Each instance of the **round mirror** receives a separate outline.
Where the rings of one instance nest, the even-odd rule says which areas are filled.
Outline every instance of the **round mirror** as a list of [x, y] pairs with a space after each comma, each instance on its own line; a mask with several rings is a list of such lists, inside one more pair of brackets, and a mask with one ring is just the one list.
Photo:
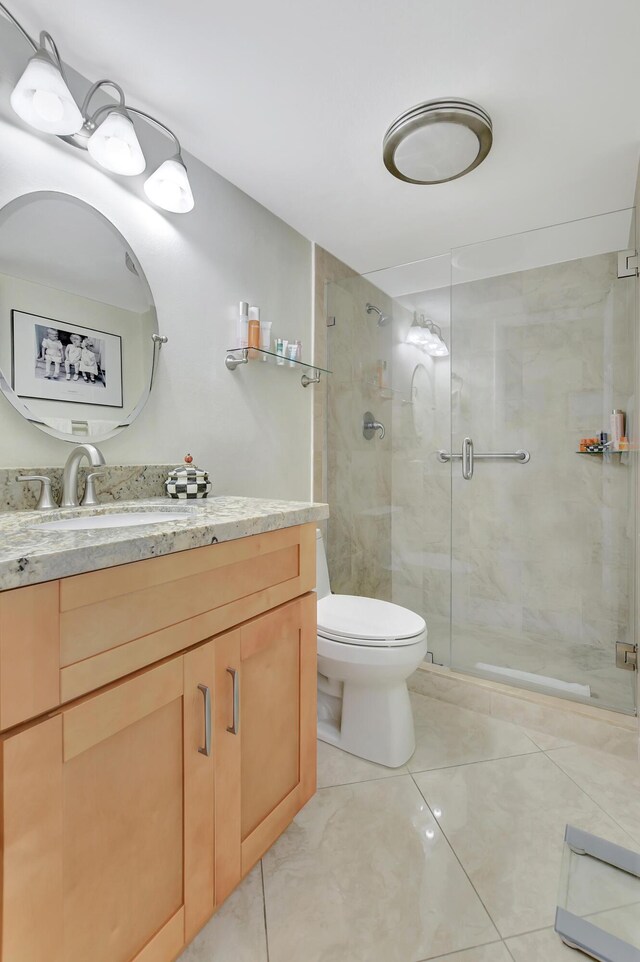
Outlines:
[[0, 388], [13, 406], [32, 423], [53, 436], [70, 441], [85, 438], [100, 442], [120, 432], [136, 418], [147, 400], [152, 384], [157, 319], [152, 293], [134, 252], [119, 231], [97, 210], [77, 198], [58, 192], [34, 192], [15, 199], [0, 211]]

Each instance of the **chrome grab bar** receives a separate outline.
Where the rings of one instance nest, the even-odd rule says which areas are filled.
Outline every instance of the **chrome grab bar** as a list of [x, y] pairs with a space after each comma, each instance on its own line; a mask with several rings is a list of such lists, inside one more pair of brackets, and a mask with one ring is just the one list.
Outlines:
[[471, 480], [473, 476], [474, 464], [474, 447], [472, 439], [466, 436], [463, 441], [462, 450], [462, 475], [465, 480]]
[[479, 460], [508, 459], [517, 461], [521, 463], [526, 463], [530, 461], [530, 452], [521, 448], [513, 452], [475, 452], [472, 438], [466, 437], [463, 441], [461, 453], [453, 453], [440, 449], [437, 453], [437, 458], [440, 463], [445, 463], [455, 460], [462, 460], [462, 475], [465, 480], [471, 480], [474, 472], [474, 461]]

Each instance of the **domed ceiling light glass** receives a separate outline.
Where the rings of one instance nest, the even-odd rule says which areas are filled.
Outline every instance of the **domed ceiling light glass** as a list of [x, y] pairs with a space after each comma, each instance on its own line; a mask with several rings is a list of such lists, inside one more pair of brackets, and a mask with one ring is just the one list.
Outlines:
[[416, 184], [438, 184], [457, 179], [477, 167], [487, 156], [491, 148], [493, 136], [491, 119], [483, 108], [466, 100], [451, 99], [428, 101], [412, 108], [396, 119], [386, 132], [383, 143], [383, 159], [386, 167], [397, 179]]
[[[24, 121], [40, 131], [58, 136], [74, 146], [87, 151], [106, 170], [123, 176], [136, 176], [146, 169], [146, 161], [131, 115], [137, 115], [170, 137], [175, 144], [173, 155], [162, 163], [144, 184], [145, 195], [157, 206], [174, 213], [183, 213], [194, 209], [194, 199], [178, 139], [171, 129], [151, 115], [126, 103], [123, 89], [116, 83], [107, 79], [97, 81], [89, 89], [80, 108], [67, 85], [62, 61], [53, 38], [43, 30], [38, 44], [1, 1], [0, 12], [15, 25], [34, 52], [10, 97], [12, 108]], [[104, 104], [90, 114], [89, 108], [94, 95], [105, 86], [116, 92], [118, 101]]]

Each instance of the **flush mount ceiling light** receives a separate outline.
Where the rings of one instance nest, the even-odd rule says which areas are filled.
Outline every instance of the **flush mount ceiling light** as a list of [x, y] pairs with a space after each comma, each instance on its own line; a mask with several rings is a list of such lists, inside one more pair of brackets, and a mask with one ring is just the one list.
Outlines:
[[492, 123], [489, 116], [480, 106], [464, 100], [449, 99], [429, 101], [413, 107], [396, 119], [386, 132], [383, 143], [383, 158], [386, 168], [398, 179], [415, 184], [438, 184], [457, 179], [477, 167], [488, 156], [492, 143]]
[[[93, 160], [106, 170], [123, 176], [134, 176], [145, 171], [146, 161], [131, 114], [140, 117], [170, 137], [175, 144], [173, 156], [163, 162], [144, 183], [145, 194], [158, 208], [177, 213], [189, 212], [195, 205], [178, 138], [167, 126], [149, 114], [125, 103], [125, 94], [118, 84], [107, 79], [98, 81], [91, 86], [80, 108], [68, 86], [63, 64], [53, 38], [44, 30], [37, 44], [10, 11], [0, 2], [0, 10], [17, 28], [34, 51], [10, 98], [11, 107], [22, 120], [37, 130], [58, 136], [74, 146], [88, 151]], [[101, 106], [91, 114], [89, 108], [96, 91], [108, 86], [116, 92], [119, 102]]]

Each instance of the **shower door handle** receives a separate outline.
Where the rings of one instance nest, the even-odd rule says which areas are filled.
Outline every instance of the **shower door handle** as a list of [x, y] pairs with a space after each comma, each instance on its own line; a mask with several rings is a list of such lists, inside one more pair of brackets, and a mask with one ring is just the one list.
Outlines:
[[465, 437], [463, 441], [462, 450], [462, 475], [465, 480], [471, 480], [473, 476], [474, 466], [474, 447], [472, 439], [469, 437]]

